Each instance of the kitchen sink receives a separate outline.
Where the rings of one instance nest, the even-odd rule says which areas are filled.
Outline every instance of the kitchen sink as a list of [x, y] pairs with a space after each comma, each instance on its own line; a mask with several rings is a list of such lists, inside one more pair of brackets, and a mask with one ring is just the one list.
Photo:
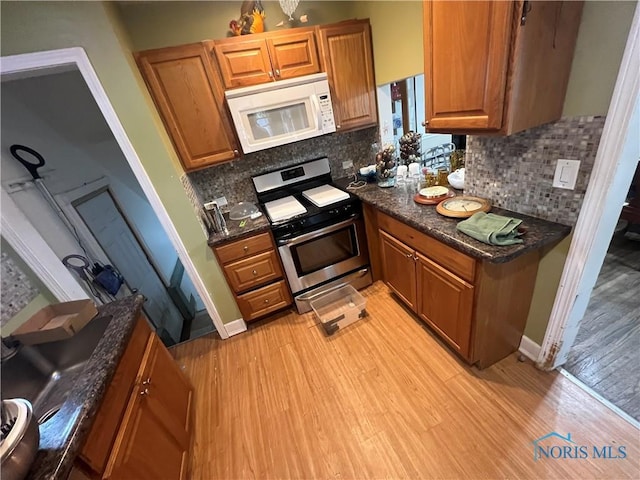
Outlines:
[[2, 361], [1, 370], [1, 398], [5, 399], [18, 397], [27, 399], [32, 403], [35, 416], [41, 424], [53, 417], [65, 401], [76, 380], [82, 373], [87, 362], [97, 346], [112, 318], [110, 315], [95, 318], [71, 338], [59, 341], [30, 346], [20, 346], [15, 355]]

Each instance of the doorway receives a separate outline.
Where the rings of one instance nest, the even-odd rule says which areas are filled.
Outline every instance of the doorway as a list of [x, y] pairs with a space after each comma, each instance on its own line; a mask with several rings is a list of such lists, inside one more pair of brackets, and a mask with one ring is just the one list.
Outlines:
[[[106, 97], [93, 80], [96, 73], [92, 71], [85, 54], [81, 49], [68, 49], [68, 50], [56, 52], [44, 52], [40, 54], [29, 54], [22, 56], [3, 58], [3, 103], [4, 105], [7, 80], [18, 82], [32, 79], [32, 77], [43, 78], [50, 76], [61, 74], [74, 74], [82, 82], [82, 86], [87, 96], [93, 103], [94, 110], [98, 115], [84, 125], [80, 120], [78, 128], [67, 129], [64, 135], [52, 135], [56, 136], [69, 144], [73, 144], [67, 136], [73, 136], [74, 132], [81, 131], [85, 133], [97, 124], [101, 124], [104, 128], [99, 136], [93, 138], [99, 146], [87, 155], [86, 145], [82, 145], [77, 148], [75, 153], [81, 152], [81, 155], [57, 155], [49, 156], [49, 158], [56, 158], [61, 162], [58, 164], [53, 163], [53, 169], [50, 163], [44, 177], [48, 184], [51, 183], [55, 193], [65, 192], [71, 186], [67, 181], [66, 185], [64, 175], [60, 176], [59, 173], [64, 171], [64, 167], [69, 167], [69, 158], [74, 157], [85, 162], [67, 170], [68, 177], [72, 177], [76, 180], [76, 184], [85, 184], [92, 179], [78, 179], [78, 176], [90, 169], [86, 167], [93, 163], [94, 168], [97, 163], [101, 168], [106, 166], [95, 159], [100, 156], [98, 150], [102, 150], [102, 154], [109, 153], [104, 156], [114, 155], [116, 150], [122, 161], [113, 169], [120, 170], [116, 173], [122, 173], [122, 170], [128, 170], [128, 175], [126, 180], [120, 182], [120, 188], [128, 189], [129, 198], [138, 197], [137, 200], [144, 200], [147, 205], [147, 209], [154, 213], [160, 211], [160, 220], [156, 216], [155, 220], [164, 235], [166, 239], [166, 243], [170, 245], [175, 244], [173, 236], [169, 239], [164, 231], [167, 227], [168, 218], [153, 189], [150, 185], [149, 180], [144, 174], [142, 177], [140, 171], [136, 173], [135, 169], [132, 171], [130, 166], [132, 162], [130, 158], [124, 156], [127, 149], [121, 150], [123, 139], [122, 127], [118, 123], [115, 127], [112, 123], [117, 122], [117, 118], [110, 118], [107, 112], [103, 118], [102, 113], [107, 108], [104, 104]], [[37, 127], [46, 124], [57, 127], [64, 125], [68, 126], [73, 123], [74, 115], [73, 109], [77, 106], [78, 100], [74, 92], [69, 93], [69, 91], [62, 93], [44, 89], [43, 93], [46, 98], [43, 104], [48, 105], [51, 103], [51, 99], [58, 99], [62, 102], [67, 102], [57, 112], [59, 121], [52, 120], [54, 115], [55, 109], [49, 109], [45, 115], [32, 124], [29, 124], [29, 128], [22, 129], [23, 132], [33, 134], [33, 127]], [[40, 256], [55, 253], [59, 260], [61, 256], [52, 245], [52, 237], [57, 239], [64, 238], [67, 242], [66, 246], [60, 247], [58, 249], [67, 249], [66, 253], [75, 253], [68, 250], [73, 242], [73, 234], [66, 233], [61, 233], [62, 228], [53, 228], [38, 232], [45, 240], [53, 250], [47, 249], [47, 252], [40, 252], [36, 249], [31, 247], [33, 235], [28, 238], [23, 238], [24, 242], [18, 244], [16, 250], [26, 260], [29, 266], [40, 261]], [[37, 195], [31, 195], [31, 200], [36, 204], [31, 214], [14, 212], [18, 215], [11, 214], [11, 218], [5, 214], [5, 210], [3, 207], [3, 227], [12, 221], [16, 227], [15, 232], [11, 228], [11, 238], [9, 238], [9, 229], [7, 229], [7, 240], [13, 245], [12, 240], [19, 236], [23, 226], [26, 228], [27, 223], [34, 227], [38, 227], [43, 223], [51, 227], [52, 220], [51, 209], [47, 210], [42, 204], [38, 204], [38, 200], [32, 200]], [[204, 287], [199, 277], [195, 273], [195, 282], [198, 288], [192, 282], [191, 287], [192, 292], [186, 296], [189, 299], [192, 295], [197, 298], [197, 303], [199, 307], [199, 318], [206, 317], [205, 327], [208, 323], [208, 328], [202, 328], [203, 324], [199, 324], [198, 334], [214, 331], [214, 323], [220, 323], [220, 319], [208, 293], [204, 290], [205, 296], [199, 299], [199, 293], [202, 292]], [[77, 294], [68, 295], [64, 292], [77, 292], [78, 280], [68, 275], [62, 280], [47, 275], [49, 271], [37, 268], [33, 270], [40, 276], [41, 272], [45, 274], [43, 279], [47, 287], [54, 286], [50, 289], [60, 301], [65, 301], [77, 297]], [[175, 260], [186, 259], [187, 268], [177, 261], [172, 262], [170, 275], [172, 281], [177, 278], [177, 283], [171, 286], [174, 287], [190, 283], [192, 276], [195, 272], [194, 268], [183, 246], [178, 240], [178, 245], [173, 250], [173, 255]], [[5, 198], [5, 194], [9, 197], [14, 196], [13, 201], [17, 200], [16, 195], [24, 197], [29, 197], [35, 189], [29, 189], [29, 178], [23, 178], [17, 180], [12, 183], [18, 185], [18, 191], [22, 185], [22, 191], [16, 193], [16, 191], [8, 192], [6, 188], [9, 182], [17, 179], [5, 174], [12, 169], [5, 169], [5, 160], [8, 161], [7, 148], [3, 148], [3, 180], [2, 187], [3, 198]], [[12, 60], [19, 57], [25, 57], [27, 66], [22, 69], [15, 66], [12, 61], [6, 60], [5, 58]], [[40, 70], [32, 74], [30, 68], [34, 68], [57, 64], [55, 63], [61, 62], [66, 66], [62, 67], [54, 67], [48, 70]], [[24, 72], [16, 78], [4, 74], [8, 71], [20, 71]], [[8, 119], [12, 120], [12, 116], [7, 116], [3, 115], [3, 130], [4, 130]], [[47, 221], [43, 222], [34, 221], [34, 217], [39, 217], [49, 217]], [[224, 326], [220, 332], [221, 338], [228, 338]], [[151, 194], [154, 199], [153, 206], [148, 203], [147, 197]], [[7, 141], [27, 143], [24, 138], [5, 141]], [[103, 134], [108, 134], [110, 141], [104, 141], [104, 138], [98, 138]], [[42, 150], [47, 151], [47, 147], [52, 144], [47, 141], [45, 147], [37, 146]], [[16, 202], [22, 211], [24, 206], [24, 202]], [[176, 277], [171, 274], [174, 271], [179, 271], [180, 275]], [[119, 133], [117, 140], [111, 131]], [[179, 334], [175, 332], [171, 336], [180, 338]], [[215, 314], [212, 316], [207, 315], [207, 310]], [[136, 180], [141, 178], [143, 179], [142, 185]], [[16, 224], [16, 219], [20, 216], [23, 217]], [[168, 310], [175, 310], [175, 305], [172, 307], [168, 307]], [[43, 259], [42, 264], [48, 264], [50, 260], [44, 261]], [[15, 176], [23, 175], [27, 172], [21, 172]], [[129, 188], [135, 182], [135, 188]], [[82, 69], [80, 71], [74, 64]], [[52, 140], [48, 136], [46, 140]], [[140, 170], [138, 159], [138, 170]], [[173, 227], [169, 227], [170, 231]], [[98, 90], [97, 95], [95, 90]], [[101, 98], [101, 93], [104, 98]]]

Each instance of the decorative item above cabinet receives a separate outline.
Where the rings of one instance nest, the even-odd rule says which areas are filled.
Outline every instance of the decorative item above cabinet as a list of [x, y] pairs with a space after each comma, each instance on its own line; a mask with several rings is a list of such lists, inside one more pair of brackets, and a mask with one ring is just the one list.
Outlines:
[[510, 134], [559, 119], [562, 111], [584, 2], [530, 1], [470, 1], [444, 2], [425, 0], [423, 4], [424, 23], [426, 126], [428, 132], [485, 133]]
[[198, 43], [139, 52], [135, 54], [139, 68], [164, 124], [186, 172], [234, 159], [240, 155], [237, 142], [228, 111], [224, 104], [224, 91], [217, 67], [209, 55], [211, 42]]
[[315, 27], [304, 27], [281, 31], [234, 37], [214, 41], [214, 51], [220, 67], [225, 88], [229, 89], [259, 84], [321, 72], [315, 36]]

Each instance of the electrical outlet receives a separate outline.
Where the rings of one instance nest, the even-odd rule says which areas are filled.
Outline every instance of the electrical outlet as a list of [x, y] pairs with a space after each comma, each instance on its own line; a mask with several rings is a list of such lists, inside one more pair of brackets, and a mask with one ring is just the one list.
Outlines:
[[213, 200], [218, 206], [219, 207], [223, 207], [227, 205], [228, 204], [227, 200], [225, 196], [221, 196]]
[[580, 165], [580, 161], [574, 160], [559, 159], [557, 163], [553, 183], [553, 187], [565, 189], [574, 190], [576, 183]]
[[342, 162], [342, 166], [343, 170], [347, 170], [353, 168], [353, 163], [351, 160], [347, 160]]

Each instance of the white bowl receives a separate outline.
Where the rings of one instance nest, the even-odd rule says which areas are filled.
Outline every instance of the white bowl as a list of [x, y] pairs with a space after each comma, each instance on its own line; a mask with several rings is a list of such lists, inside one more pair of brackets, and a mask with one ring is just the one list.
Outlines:
[[460, 168], [448, 175], [447, 179], [450, 185], [456, 189], [460, 190], [464, 189], [465, 179], [465, 168]]

